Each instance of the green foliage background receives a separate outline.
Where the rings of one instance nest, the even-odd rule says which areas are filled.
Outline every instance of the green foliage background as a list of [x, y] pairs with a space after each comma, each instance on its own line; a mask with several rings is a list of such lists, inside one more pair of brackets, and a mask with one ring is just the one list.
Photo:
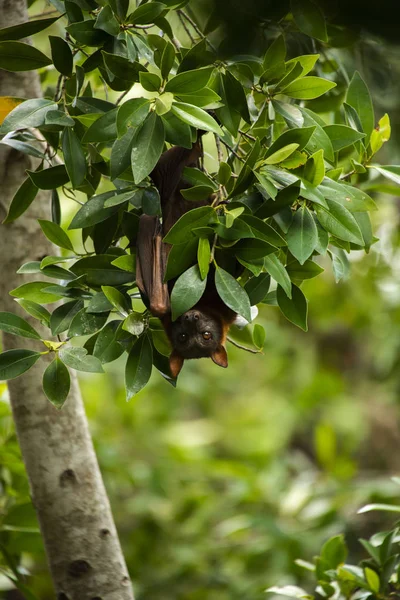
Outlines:
[[[318, 278], [304, 282], [303, 289], [309, 301], [309, 333], [304, 333], [285, 320], [276, 307], [262, 307], [259, 320], [267, 332], [263, 354], [254, 355], [229, 347], [230, 367], [224, 372], [206, 361], [189, 361], [175, 390], [154, 373], [146, 389], [127, 405], [123, 383], [123, 365], [117, 362], [109, 364], [106, 375], [82, 375], [81, 384], [95, 444], [138, 600], [263, 599], [266, 587], [280, 583], [310, 585], [310, 575], [293, 562], [298, 558], [309, 560], [332, 534], [345, 533], [354, 562], [366, 554], [356, 541], [392, 524], [392, 519], [379, 513], [356, 515], [356, 511], [367, 502], [398, 503], [398, 486], [388, 476], [398, 471], [400, 434], [398, 429], [400, 292], [398, 227], [400, 219], [396, 188], [378, 181], [379, 212], [373, 215], [374, 232], [380, 240], [366, 257], [356, 252], [351, 262], [351, 279], [336, 285], [330, 267]], [[33, 597], [45, 600], [52, 597], [43, 551], [14, 434], [5, 388], [2, 384], [0, 409], [1, 519], [0, 542], [6, 571], [20, 563], [30, 574], [25, 580]], [[392, 95], [382, 93], [382, 81], [373, 73], [375, 40], [366, 39], [344, 50], [336, 50], [336, 58], [351, 71], [356, 67], [361, 70], [384, 114], [392, 103]], [[397, 50], [387, 44], [388, 59], [380, 73], [389, 91], [396, 89], [386, 70], [388, 63], [397, 68]], [[397, 163], [397, 139], [381, 149], [381, 164]], [[392, 122], [397, 123], [396, 105], [391, 107]], [[66, 220], [71, 216], [70, 205], [65, 201]], [[47, 38], [38, 36], [44, 47]], [[36, 1], [30, 11], [38, 11]]]

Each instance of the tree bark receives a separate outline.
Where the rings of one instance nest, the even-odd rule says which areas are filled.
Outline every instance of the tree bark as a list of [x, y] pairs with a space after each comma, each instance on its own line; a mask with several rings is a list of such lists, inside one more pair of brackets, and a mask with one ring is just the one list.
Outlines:
[[[48, 561], [58, 600], [133, 600], [133, 592], [92, 443], [76, 377], [71, 372], [71, 392], [61, 412], [54, 408], [43, 394], [41, 383], [46, 361], [40, 360], [29, 372], [9, 383], [9, 395], [17, 433], [28, 475], [33, 503], [37, 513], [46, 550]], [[48, 194], [41, 192], [26, 213], [14, 223], [0, 226], [0, 260], [2, 269], [0, 283], [0, 311], [18, 312], [18, 306], [9, 295], [9, 291], [25, 282], [26, 277], [15, 274], [20, 265], [29, 260], [40, 260], [45, 254], [54, 254], [54, 249], [41, 232], [36, 218], [49, 218], [50, 206]], [[37, 167], [30, 158], [2, 145], [0, 149], [0, 222], [4, 219], [11, 199], [26, 176], [25, 169]], [[0, 70], [0, 95], [30, 98], [41, 95], [38, 76], [36, 72], [13, 73]], [[27, 20], [25, 0], [0, 0], [0, 28], [7, 27]], [[45, 350], [41, 343], [4, 334], [3, 350], [19, 347], [28, 347]], [[33, 324], [38, 330], [38, 321]]]

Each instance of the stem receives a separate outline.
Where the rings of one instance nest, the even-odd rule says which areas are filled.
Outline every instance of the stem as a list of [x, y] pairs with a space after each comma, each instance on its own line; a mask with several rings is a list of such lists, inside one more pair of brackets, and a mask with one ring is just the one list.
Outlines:
[[193, 44], [195, 44], [195, 41], [191, 33], [184, 20], [183, 15], [183, 11], [179, 10], [178, 11], [178, 17], [185, 31], [192, 43]]
[[241, 135], [253, 141], [256, 141], [256, 139], [255, 137], [240, 129], [238, 130]]
[[203, 39], [205, 39], [208, 44], [212, 50], [216, 53], [217, 51], [216, 47], [215, 47], [203, 33], [192, 18], [186, 13], [181, 9], [177, 11], [179, 16], [182, 15], [190, 24], [199, 36]]
[[258, 354], [262, 353], [261, 351], [252, 349], [244, 346], [238, 343], [228, 336], [227, 338], [227, 342], [228, 341], [235, 346], [243, 350], [254, 354]]
[[116, 105], [118, 105], [129, 92], [131, 90], [127, 90], [123, 92], [119, 97], [116, 102]]
[[223, 154], [221, 146], [221, 141], [217, 134], [214, 133], [215, 142], [217, 151], [217, 155], [218, 163], [220, 164], [223, 160]]

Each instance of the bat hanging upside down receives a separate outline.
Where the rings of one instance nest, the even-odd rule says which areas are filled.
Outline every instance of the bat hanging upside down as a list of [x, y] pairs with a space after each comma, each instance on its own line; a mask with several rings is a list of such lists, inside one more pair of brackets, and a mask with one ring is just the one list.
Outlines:
[[190, 150], [176, 146], [163, 153], [150, 176], [160, 195], [162, 214], [162, 223], [157, 216], [141, 215], [137, 240], [137, 284], [152, 314], [160, 319], [172, 346], [172, 350], [169, 360], [170, 370], [173, 377], [178, 375], [185, 359], [209, 357], [219, 366], [228, 367], [228, 360], [225, 345], [227, 332], [237, 315], [223, 303], [218, 294], [213, 281], [209, 278], [203, 295], [197, 304], [173, 322], [171, 317], [170, 288], [164, 281], [165, 272], [170, 245], [163, 242], [163, 238], [182, 215], [194, 207], [209, 205], [213, 201], [210, 197], [198, 203], [185, 200], [179, 191], [187, 186], [182, 179], [183, 167], [198, 167], [198, 161], [203, 152], [199, 138]]

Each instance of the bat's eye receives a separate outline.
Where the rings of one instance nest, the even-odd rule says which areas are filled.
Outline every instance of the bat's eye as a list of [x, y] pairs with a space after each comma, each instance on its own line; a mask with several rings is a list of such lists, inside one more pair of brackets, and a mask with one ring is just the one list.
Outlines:
[[211, 332], [207, 331], [204, 331], [202, 334], [203, 338], [208, 341], [209, 340], [213, 337], [212, 336]]
[[184, 342], [186, 341], [188, 336], [187, 335], [186, 333], [183, 333], [179, 334], [179, 341]]

